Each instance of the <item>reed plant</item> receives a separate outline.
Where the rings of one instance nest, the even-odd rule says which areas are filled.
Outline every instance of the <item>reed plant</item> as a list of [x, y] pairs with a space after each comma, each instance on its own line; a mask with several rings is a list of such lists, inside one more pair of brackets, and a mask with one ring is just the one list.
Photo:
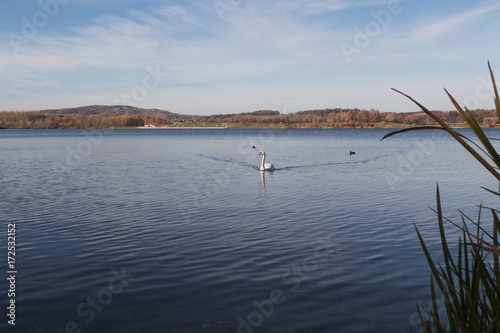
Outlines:
[[[442, 247], [444, 263], [435, 263], [417, 226], [414, 227], [431, 270], [430, 284], [432, 304], [418, 308], [423, 332], [500, 332], [500, 246], [499, 242], [500, 222], [497, 209], [480, 207], [476, 222], [461, 212], [461, 222], [453, 222], [443, 216], [438, 185], [436, 192], [438, 224]], [[437, 116], [411, 97], [397, 90], [393, 89], [411, 100], [437, 123], [437, 127], [415, 127], [392, 132], [385, 136], [382, 140], [394, 135], [410, 131], [426, 129], [436, 129], [446, 131], [457, 141], [489, 172], [500, 182], [500, 157], [492, 143], [493, 139], [487, 137], [470, 110], [461, 107], [450, 93], [445, 89], [447, 95], [458, 112], [479, 141], [479, 144], [455, 131]], [[458, 241], [457, 254], [453, 255], [445, 234], [444, 221], [451, 223], [461, 230]], [[488, 66], [493, 86], [495, 107], [500, 121], [500, 100], [492, 69], [488, 61]], [[488, 231], [481, 224], [482, 210], [488, 210], [491, 214], [492, 231]], [[499, 192], [482, 187], [493, 195], [500, 196]], [[437, 301], [440, 296], [443, 302]]]

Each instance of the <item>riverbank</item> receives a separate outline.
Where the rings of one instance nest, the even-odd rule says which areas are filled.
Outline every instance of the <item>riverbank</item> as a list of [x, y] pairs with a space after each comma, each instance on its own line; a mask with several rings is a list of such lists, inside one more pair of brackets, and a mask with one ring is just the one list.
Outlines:
[[[386, 129], [398, 129], [421, 126], [422, 125], [393, 123], [372, 123], [366, 126], [352, 126], [348, 123], [281, 123], [276, 124], [272, 123], [229, 123], [223, 126], [215, 123], [207, 124], [203, 125], [195, 123], [188, 123], [184, 124], [147, 126], [79, 126], [60, 127], [56, 126], [32, 127], [28, 126], [24, 127], [10, 126], [7, 127], [3, 126], [0, 129], [147, 129], [220, 129], [373, 129], [379, 128]], [[455, 128], [464, 128], [464, 124], [449, 124], [450, 127]], [[483, 125], [482, 128], [496, 128], [499, 126]]]
[[[294, 123], [280, 124], [258, 123], [248, 123], [244, 124], [238, 123], [231, 123], [224, 126], [218, 126], [215, 124], [211, 124], [207, 126], [200, 126], [195, 123], [194, 124], [190, 124], [163, 126], [156, 126], [148, 127], [144, 126], [138, 127], [123, 127], [125, 128], [148, 129], [373, 129], [377, 128], [392, 129], [399, 129], [411, 127], [418, 127], [418, 125], [413, 125], [394, 123], [375, 123], [368, 126], [350, 126], [349, 123]], [[463, 124], [450, 124], [450, 127], [457, 128], [463, 128]], [[492, 126], [483, 126], [486, 128], [492, 128]]]
[[230, 128], [227, 126], [223, 126], [225, 127], [219, 126], [211, 126], [207, 127], [203, 126], [204, 127], [196, 126], [156, 126], [152, 127], [148, 126], [143, 126], [139, 127], [136, 127], [136, 129], [183, 129], [225, 129]]

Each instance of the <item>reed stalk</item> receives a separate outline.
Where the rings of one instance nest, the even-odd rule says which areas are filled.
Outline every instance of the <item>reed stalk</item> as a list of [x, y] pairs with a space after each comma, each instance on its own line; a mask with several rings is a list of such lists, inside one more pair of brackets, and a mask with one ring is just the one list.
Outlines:
[[[492, 232], [488, 232], [481, 226], [482, 206], [476, 222], [461, 212], [461, 223], [454, 223], [443, 216], [440, 197], [439, 186], [437, 186], [436, 192], [438, 224], [444, 260], [444, 265], [435, 263], [416, 224], [415, 229], [431, 271], [430, 285], [432, 301], [430, 306], [418, 307], [423, 332], [495, 332], [500, 333], [500, 248], [499, 242], [500, 222], [497, 209], [489, 208], [492, 219]], [[493, 176], [500, 182], [500, 157], [491, 142], [468, 109], [460, 106], [452, 95], [445, 89], [447, 95], [456, 109], [480, 142], [476, 145], [472, 140], [456, 132], [442, 120], [410, 96], [393, 89], [411, 100], [417, 105], [439, 125], [433, 129], [445, 130], [458, 142]], [[445, 234], [444, 221], [449, 222], [461, 230], [461, 236], [458, 240], [457, 255], [453, 256]], [[494, 90], [494, 103], [500, 121], [500, 101], [494, 76], [489, 61], [488, 64], [489, 70]], [[417, 127], [392, 132], [383, 137], [382, 140], [397, 134], [414, 130], [431, 129], [428, 127]], [[437, 301], [439, 296], [443, 299], [444, 309], [440, 309]], [[494, 195], [500, 196], [496, 191], [485, 189]]]

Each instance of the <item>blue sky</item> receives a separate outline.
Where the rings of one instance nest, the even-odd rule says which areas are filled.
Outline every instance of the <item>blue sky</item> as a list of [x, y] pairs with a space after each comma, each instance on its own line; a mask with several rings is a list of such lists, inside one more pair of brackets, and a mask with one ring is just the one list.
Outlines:
[[453, 108], [442, 88], [447, 88], [462, 104], [472, 108], [493, 108], [487, 66], [488, 59], [500, 80], [500, 7], [499, 1], [355, 0], [206, 0], [169, 1], [149, 0], [24, 0], [20, 1], [1, 1], [0, 7], [0, 110], [36, 110], [99, 104], [125, 104], [148, 108], [158, 108], [178, 113], [202, 115], [272, 109], [285, 113], [311, 109], [340, 107], [374, 109], [393, 112], [416, 111], [415, 105], [389, 89], [396, 88], [410, 94], [430, 109], [447, 110]]

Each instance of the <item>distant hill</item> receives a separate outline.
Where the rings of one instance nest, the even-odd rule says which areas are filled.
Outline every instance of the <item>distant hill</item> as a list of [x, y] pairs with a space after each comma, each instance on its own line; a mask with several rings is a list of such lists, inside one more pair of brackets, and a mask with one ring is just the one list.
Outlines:
[[167, 119], [191, 119], [193, 116], [179, 114], [157, 109], [147, 109], [130, 106], [118, 105], [92, 105], [90, 106], [86, 106], [70, 108], [41, 110], [37, 113], [43, 114], [66, 115], [100, 115], [104, 116], [123, 115], [139, 115], [155, 117], [159, 117]]

